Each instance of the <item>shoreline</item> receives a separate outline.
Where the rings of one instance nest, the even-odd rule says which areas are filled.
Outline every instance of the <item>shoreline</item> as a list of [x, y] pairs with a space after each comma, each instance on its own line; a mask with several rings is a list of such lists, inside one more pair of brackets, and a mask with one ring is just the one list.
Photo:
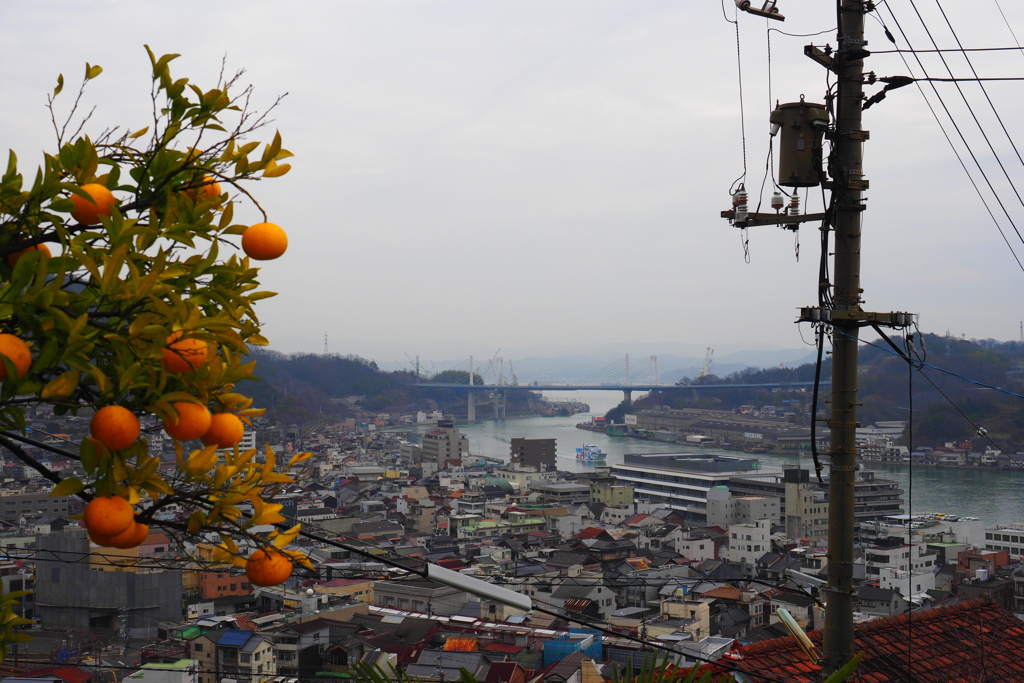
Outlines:
[[[604, 434], [608, 436], [662, 444], [669, 446], [685, 447], [697, 454], [706, 449], [713, 449], [742, 455], [757, 456], [790, 456], [794, 455], [811, 457], [811, 453], [802, 449], [792, 450], [783, 449], [756, 451], [737, 449], [718, 443], [710, 443], [703, 445], [677, 441], [668, 441], [647, 438], [626, 433], [609, 433], [603, 428], [591, 426], [587, 423], [577, 423], [576, 428], [585, 431]], [[879, 464], [906, 467], [919, 467], [939, 469], [981, 471], [1024, 472], [1024, 460], [1017, 466], [998, 466], [963, 464], [949, 464], [934, 462], [874, 459], [858, 457], [856, 461], [860, 464]], [[827, 453], [819, 453], [819, 458], [825, 460], [829, 457]]]

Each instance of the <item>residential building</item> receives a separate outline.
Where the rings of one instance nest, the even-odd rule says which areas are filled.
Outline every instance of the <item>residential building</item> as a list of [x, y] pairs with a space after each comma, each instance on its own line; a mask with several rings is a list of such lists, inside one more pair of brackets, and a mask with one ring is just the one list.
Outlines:
[[469, 599], [469, 595], [463, 591], [431, 581], [404, 579], [400, 581], [375, 581], [373, 592], [373, 605], [428, 614], [449, 615], [458, 613]]
[[441, 467], [451, 460], [461, 461], [463, 456], [469, 454], [468, 438], [460, 432], [451, 420], [439, 420], [435, 429], [424, 434], [422, 441], [422, 453], [424, 461], [434, 463]]
[[760, 557], [771, 550], [771, 524], [769, 519], [759, 519], [751, 523], [730, 525], [728, 529], [729, 539], [729, 545], [726, 560], [753, 568]]
[[191, 656], [200, 662], [198, 683], [219, 683], [227, 679], [232, 679], [238, 683], [259, 683], [276, 675], [275, 653], [272, 640], [253, 631], [228, 628], [208, 632], [191, 641]]

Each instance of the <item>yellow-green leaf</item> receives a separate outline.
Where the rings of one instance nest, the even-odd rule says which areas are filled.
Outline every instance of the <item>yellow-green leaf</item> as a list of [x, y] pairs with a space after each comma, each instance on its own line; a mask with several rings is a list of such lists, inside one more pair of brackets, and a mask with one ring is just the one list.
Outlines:
[[71, 395], [78, 385], [81, 374], [80, 370], [75, 369], [66, 372], [51, 381], [44, 387], [40, 393], [41, 398], [45, 399], [64, 398]]
[[64, 83], [64, 79], [62, 74], [58, 74], [58, 80], [57, 85], [54, 90], [53, 93], [54, 96], [58, 95], [62, 91]]
[[288, 467], [290, 468], [312, 457], [315, 454], [312, 452], [302, 452], [296, 454], [290, 459]]
[[281, 164], [271, 168], [269, 168], [263, 172], [262, 177], [267, 178], [273, 178], [282, 176], [290, 171], [292, 165], [288, 164]]
[[188, 530], [190, 534], [196, 534], [206, 522], [206, 515], [200, 510], [194, 510], [190, 516], [188, 522]]
[[90, 80], [98, 76], [102, 73], [103, 69], [100, 65], [94, 65], [90, 66], [87, 62], [86, 64], [86, 71], [85, 80]]
[[84, 483], [79, 479], [75, 477], [69, 477], [64, 479], [54, 487], [50, 494], [51, 497], [58, 497], [75, 495], [84, 489]]
[[149, 128], [148, 126], [133, 133], [128, 136], [129, 139], [135, 139], [140, 137], [144, 135], [148, 132]]

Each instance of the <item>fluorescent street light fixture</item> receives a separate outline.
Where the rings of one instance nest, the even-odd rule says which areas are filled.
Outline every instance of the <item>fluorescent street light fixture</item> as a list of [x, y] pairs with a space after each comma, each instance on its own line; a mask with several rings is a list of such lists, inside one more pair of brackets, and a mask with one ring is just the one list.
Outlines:
[[528, 612], [534, 608], [530, 597], [504, 587], [494, 585], [485, 581], [429, 563], [425, 567], [427, 579], [459, 589], [483, 598], [490, 599]]

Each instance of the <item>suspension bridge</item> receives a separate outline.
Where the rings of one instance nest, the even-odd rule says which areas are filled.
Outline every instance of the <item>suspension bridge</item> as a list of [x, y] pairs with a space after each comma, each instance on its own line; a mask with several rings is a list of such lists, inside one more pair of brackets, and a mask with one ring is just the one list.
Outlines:
[[[536, 380], [520, 384], [510, 361], [496, 356], [487, 362], [475, 364], [472, 357], [415, 384], [416, 387], [467, 391], [468, 417], [471, 422], [475, 419], [475, 398], [481, 392], [487, 392], [496, 399], [501, 399], [506, 391], [514, 389], [549, 392], [564, 391], [622, 391], [626, 404], [631, 404], [633, 392], [693, 391], [759, 389], [803, 389], [813, 387], [814, 382], [662, 384], [658, 375], [657, 356], [650, 356], [638, 365], [631, 364], [629, 354], [596, 371], [579, 379], [561, 382], [543, 382]], [[820, 385], [830, 384], [823, 380]]]

